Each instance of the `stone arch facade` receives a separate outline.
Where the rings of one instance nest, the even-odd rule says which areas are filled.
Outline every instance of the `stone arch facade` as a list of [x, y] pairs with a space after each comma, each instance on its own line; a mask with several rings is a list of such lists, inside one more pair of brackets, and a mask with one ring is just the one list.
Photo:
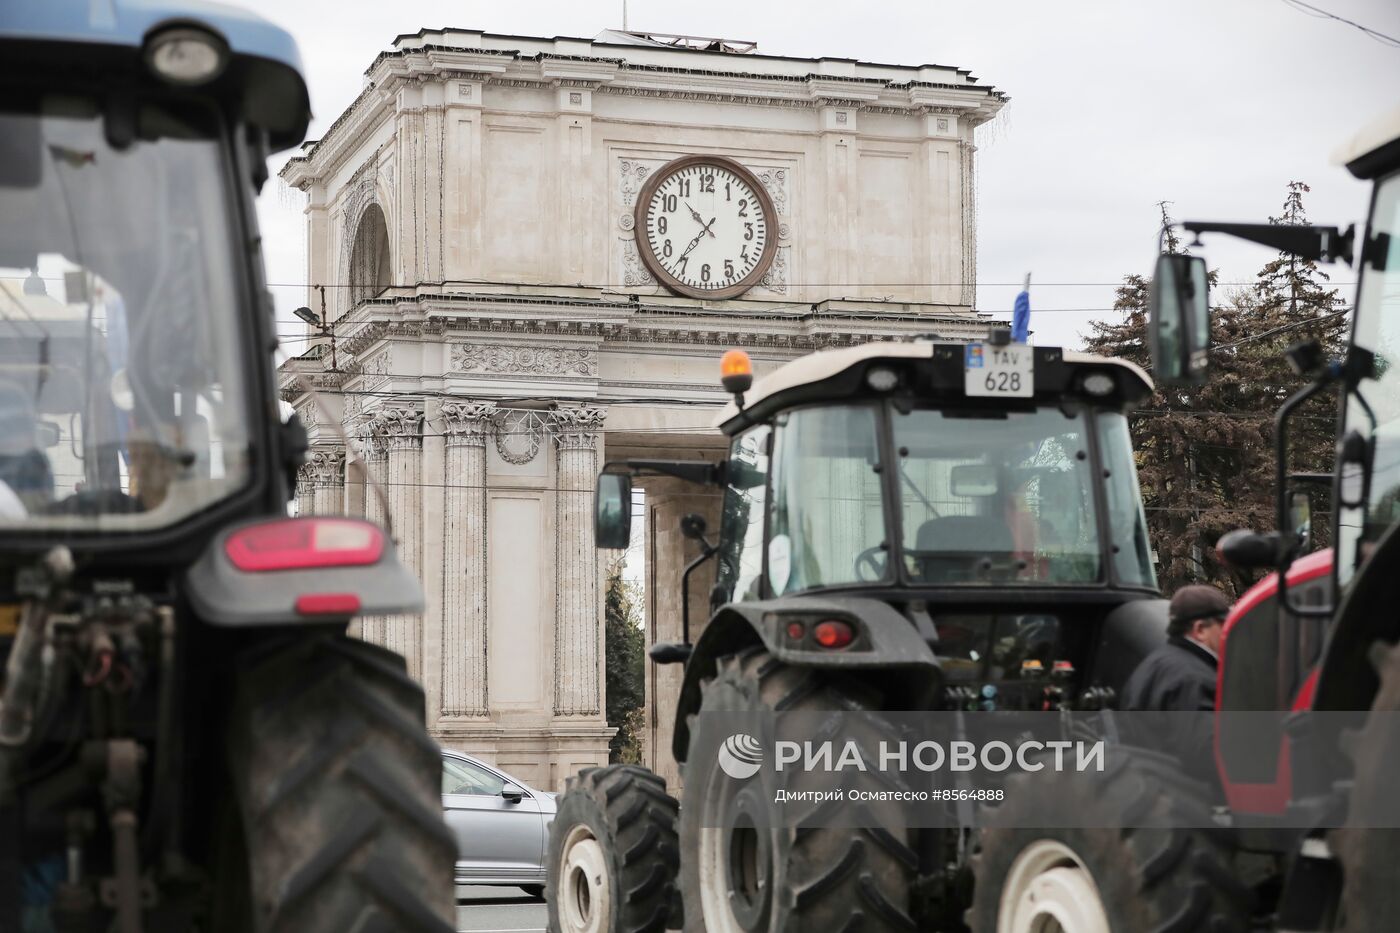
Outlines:
[[392, 285], [392, 265], [386, 218], [382, 209], [377, 203], [370, 203], [362, 212], [353, 234], [347, 267], [349, 292], [349, 307], [354, 308], [363, 301], [374, 297]]

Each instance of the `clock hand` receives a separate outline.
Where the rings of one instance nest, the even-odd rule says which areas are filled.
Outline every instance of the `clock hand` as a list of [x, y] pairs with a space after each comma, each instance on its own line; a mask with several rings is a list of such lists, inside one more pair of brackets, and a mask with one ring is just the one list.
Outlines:
[[684, 202], [687, 208], [696, 222], [704, 226], [703, 218], [688, 202]]
[[711, 228], [717, 219], [717, 216], [709, 221], [709, 223], [704, 225], [704, 230], [702, 230], [702, 235], [708, 233], [713, 238], [715, 238], [715, 234], [713, 233]]
[[682, 253], [680, 258], [685, 258], [698, 244], [703, 238], [706, 232], [702, 230], [701, 233], [697, 234], [690, 242], [687, 247]]

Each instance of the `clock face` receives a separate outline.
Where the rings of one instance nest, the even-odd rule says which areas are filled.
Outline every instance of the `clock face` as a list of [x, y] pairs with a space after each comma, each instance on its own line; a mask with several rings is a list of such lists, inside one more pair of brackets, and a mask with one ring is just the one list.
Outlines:
[[730, 298], [757, 284], [771, 263], [776, 247], [776, 222], [771, 200], [760, 182], [740, 164], [720, 157], [690, 156], [673, 161], [656, 172], [641, 192], [635, 217], [639, 250], [648, 269], [671, 290], [697, 298]]

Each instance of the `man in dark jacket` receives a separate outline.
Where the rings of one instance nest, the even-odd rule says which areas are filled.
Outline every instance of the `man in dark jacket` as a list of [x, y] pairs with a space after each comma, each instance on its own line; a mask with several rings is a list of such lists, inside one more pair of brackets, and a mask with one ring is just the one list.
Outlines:
[[1213, 731], [1218, 659], [1229, 602], [1219, 590], [1205, 585], [1189, 585], [1177, 591], [1169, 605], [1168, 642], [1149, 654], [1132, 674], [1124, 688], [1122, 709], [1129, 711], [1149, 711], [1191, 713], [1195, 715], [1164, 717], [1149, 725], [1148, 731], [1156, 736], [1155, 746], [1178, 757], [1187, 772], [1214, 783]]

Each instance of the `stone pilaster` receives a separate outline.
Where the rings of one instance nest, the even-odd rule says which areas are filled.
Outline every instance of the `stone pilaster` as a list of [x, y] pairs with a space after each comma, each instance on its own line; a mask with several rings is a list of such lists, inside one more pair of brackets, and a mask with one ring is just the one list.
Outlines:
[[593, 541], [592, 516], [593, 488], [598, 469], [597, 446], [605, 418], [604, 408], [578, 407], [550, 412], [551, 427], [558, 451], [556, 509], [556, 611], [554, 663], [554, 712], [556, 716], [598, 716], [601, 711], [601, 685], [599, 681], [600, 616], [598, 559]]
[[[382, 420], [376, 415], [368, 418], [359, 425], [357, 436], [365, 466], [366, 480], [364, 486], [364, 518], [381, 526], [385, 525], [384, 503], [381, 494], [387, 496], [387, 489], [383, 485], [387, 478], [387, 450]], [[384, 628], [385, 618], [381, 616], [365, 616], [360, 621], [360, 636], [363, 640], [380, 645], [384, 644]]]
[[[413, 575], [421, 577], [421, 543], [422, 517], [420, 488], [422, 484], [422, 433], [423, 413], [421, 409], [407, 406], [393, 406], [382, 409], [377, 416], [382, 420], [387, 453], [386, 487], [390, 518], [400, 561]], [[390, 615], [385, 622], [383, 646], [405, 657], [409, 676], [421, 680], [421, 658], [422, 622], [421, 613]]]
[[443, 547], [441, 684], [441, 717], [486, 716], [488, 683], [487, 658], [487, 563], [486, 441], [494, 406], [493, 402], [453, 401], [441, 404], [440, 415], [445, 428]]
[[344, 502], [345, 462], [345, 451], [337, 449], [317, 450], [311, 457], [308, 464], [312, 469], [313, 483], [313, 495], [312, 512], [317, 515], [342, 515]]

